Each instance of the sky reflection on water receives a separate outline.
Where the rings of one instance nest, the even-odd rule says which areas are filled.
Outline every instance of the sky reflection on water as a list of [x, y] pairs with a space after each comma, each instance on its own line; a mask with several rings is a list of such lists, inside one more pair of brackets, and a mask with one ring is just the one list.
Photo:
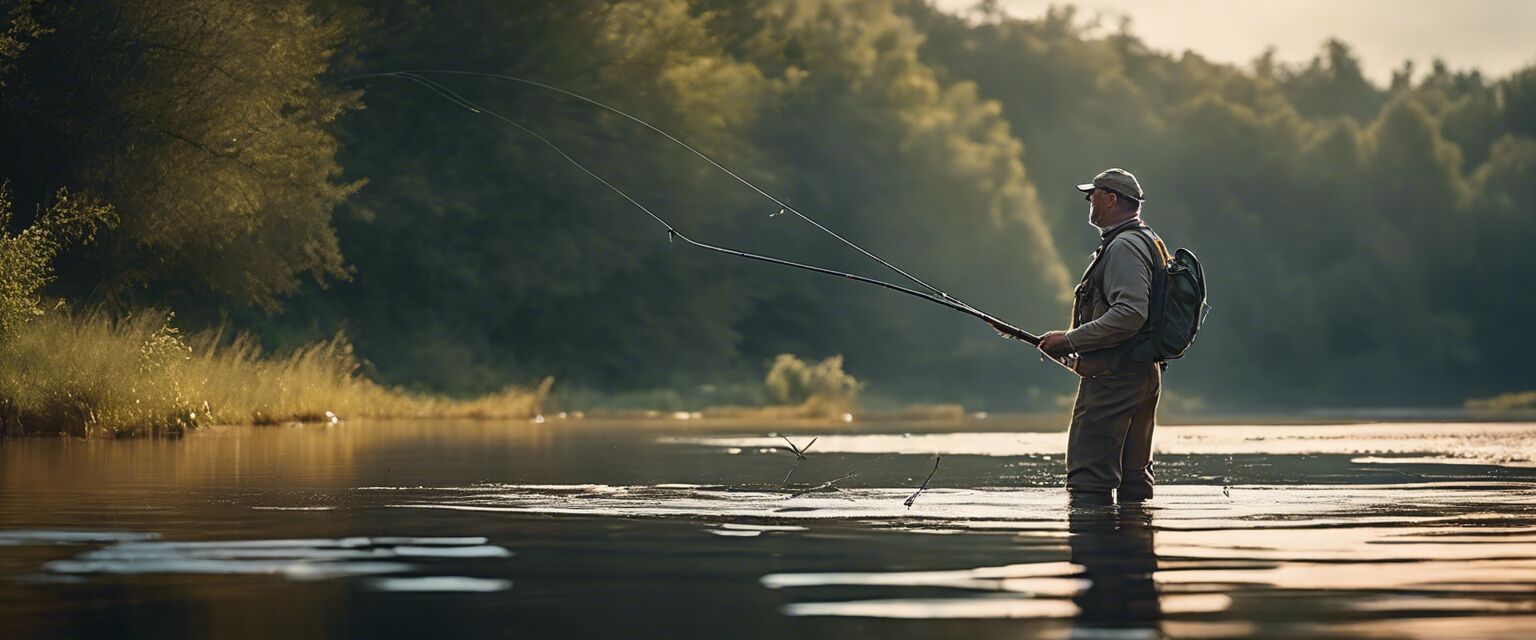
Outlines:
[[[1171, 480], [1145, 508], [1068, 509], [1058, 485], [1061, 435], [989, 420], [990, 433], [903, 433], [920, 427], [865, 426], [823, 435], [788, 487], [778, 486], [794, 457], [774, 449], [771, 426], [544, 425], [478, 423], [345, 425], [324, 429], [222, 430], [174, 442], [94, 443], [11, 440], [0, 454], [0, 636], [343, 635], [398, 637], [519, 634], [570, 637], [927, 637], [960, 633], [969, 637], [1498, 637], [1536, 630], [1536, 474], [1524, 466], [1536, 436], [1533, 425], [1337, 425], [1297, 427], [1177, 427], [1165, 429], [1160, 477]], [[934, 452], [946, 454], [932, 484], [909, 509], [903, 503], [931, 469]], [[833, 490], [794, 496], [884, 455]], [[277, 606], [282, 618], [252, 614]]]

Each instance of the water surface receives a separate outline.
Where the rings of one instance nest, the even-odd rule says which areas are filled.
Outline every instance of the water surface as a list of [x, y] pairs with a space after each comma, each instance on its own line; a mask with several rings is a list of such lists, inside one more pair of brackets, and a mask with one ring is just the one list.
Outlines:
[[[885, 423], [808, 426], [697, 421], [395, 422], [206, 430], [177, 441], [0, 440], [0, 637], [74, 636], [379, 637], [527, 635], [598, 637], [925, 637], [940, 633], [976, 637], [1509, 637], [1536, 633], [1536, 424], [1387, 423], [1295, 426], [1221, 425], [1161, 428], [1158, 437], [1159, 496], [1144, 506], [1070, 510], [1059, 487], [1065, 437], [1050, 419], [997, 418], [953, 423]], [[782, 480], [795, 462], [780, 435], [801, 446], [819, 436], [784, 488]], [[905, 505], [935, 464], [943, 456], [928, 489]]]

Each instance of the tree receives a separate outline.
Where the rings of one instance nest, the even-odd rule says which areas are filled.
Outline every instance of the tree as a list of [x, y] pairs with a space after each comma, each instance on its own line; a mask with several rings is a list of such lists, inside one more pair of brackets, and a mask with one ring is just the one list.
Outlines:
[[301, 0], [271, 2], [104, 0], [86, 3], [11, 3], [13, 32], [23, 24], [26, 48], [13, 55], [0, 115], [0, 174], [9, 178], [20, 212], [46, 207], [59, 185], [91, 193], [112, 204], [123, 221], [88, 252], [69, 252], [61, 265], [64, 291], [98, 293], [119, 301], [172, 301], [206, 307], [211, 301], [276, 309], [280, 296], [295, 289], [304, 275], [322, 281], [346, 276], [331, 224], [332, 210], [359, 185], [337, 182], [336, 141], [327, 129], [338, 114], [356, 106], [356, 93], [321, 81], [330, 68], [344, 25], [315, 16]]

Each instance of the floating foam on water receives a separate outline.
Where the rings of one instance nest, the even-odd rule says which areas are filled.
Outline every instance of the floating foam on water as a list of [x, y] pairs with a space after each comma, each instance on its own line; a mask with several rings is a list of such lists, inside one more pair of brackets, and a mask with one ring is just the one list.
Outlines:
[[399, 573], [416, 569], [415, 565], [399, 561], [404, 558], [427, 559], [505, 558], [513, 556], [509, 549], [488, 544], [485, 537], [413, 537], [393, 536], [357, 537], [340, 538], [200, 541], [157, 541], [129, 540], [80, 554], [74, 558], [49, 562], [44, 569], [57, 574], [195, 574], [276, 575], [295, 580], [316, 580], [349, 576]]
[[471, 545], [483, 545], [489, 542], [487, 538], [478, 536], [470, 537], [414, 537], [385, 536], [368, 538], [372, 543], [382, 545], [429, 545], [448, 546]]
[[409, 564], [388, 562], [314, 562], [308, 561], [206, 560], [192, 559], [170, 560], [63, 560], [51, 562], [44, 566], [49, 571], [68, 574], [215, 574], [238, 575], [275, 575], [297, 580], [316, 580], [348, 576], [403, 572], [412, 568]]
[[513, 584], [510, 580], [449, 576], [434, 576], [432, 577], [382, 577], [369, 579], [365, 584], [373, 590], [393, 592], [450, 592], [483, 593], [506, 591], [512, 588]]
[[1052, 599], [990, 598], [894, 598], [888, 599], [833, 602], [813, 602], [793, 603], [783, 606], [784, 615], [795, 617], [814, 617], [823, 616], [910, 619], [1067, 618], [1077, 615], [1078, 609], [1070, 600]]
[[719, 526], [724, 529], [750, 531], [777, 532], [806, 531], [808, 527], [791, 525], [760, 525], [733, 523], [724, 523]]
[[765, 533], [793, 532], [809, 530], [805, 527], [790, 525], [758, 525], [726, 522], [720, 524], [718, 529], [707, 529], [706, 531], [712, 534], [727, 537], [757, 537]]
[[709, 533], [719, 536], [728, 537], [756, 537], [761, 535], [762, 531], [749, 531], [727, 530], [708, 530]]
[[512, 552], [502, 547], [491, 545], [480, 545], [476, 546], [451, 547], [435, 546], [396, 546], [391, 550], [395, 555], [403, 557], [475, 558], [505, 558], [513, 556]]
[[819, 586], [958, 586], [995, 590], [999, 581], [1009, 579], [1050, 577], [1057, 578], [1070, 577], [1081, 573], [1083, 567], [1069, 562], [1041, 562], [957, 570], [921, 571], [814, 573], [797, 573], [769, 574], [760, 580], [763, 586], [772, 589]]
[[1477, 465], [1519, 467], [1536, 467], [1536, 463], [1528, 460], [1521, 460], [1486, 458], [1460, 458], [1417, 456], [1364, 456], [1350, 459], [1350, 463], [1361, 464], [1435, 464], [1458, 465]]
[[[911, 619], [1069, 618], [1078, 615], [1079, 609], [1071, 600], [1051, 598], [1045, 599], [1006, 597], [991, 598], [910, 598], [831, 602], [792, 603], [782, 609], [786, 615], [797, 617], [822, 616]], [[1212, 613], [1226, 610], [1231, 604], [1231, 598], [1218, 594], [1197, 594], [1193, 595], [1163, 595], [1160, 600], [1162, 613], [1169, 614]]]
[[151, 540], [158, 538], [159, 534], [154, 533], [115, 531], [42, 530], [0, 530], [0, 546], [59, 544], [63, 545], [72, 544], [109, 543]]
[[373, 544], [372, 539], [365, 537], [350, 537], [337, 539], [323, 538], [251, 540], [193, 541], [177, 541], [131, 542], [108, 548], [102, 551], [119, 550], [158, 550], [167, 552], [208, 549], [217, 550], [252, 549], [314, 549], [337, 548], [359, 548]]
[[252, 506], [251, 509], [256, 510], [285, 511], [328, 511], [335, 510], [336, 506], [297, 506], [293, 507], [275, 506]]

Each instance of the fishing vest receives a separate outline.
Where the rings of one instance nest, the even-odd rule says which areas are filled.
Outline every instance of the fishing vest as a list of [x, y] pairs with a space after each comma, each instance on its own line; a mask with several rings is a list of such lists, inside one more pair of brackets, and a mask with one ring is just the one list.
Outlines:
[[1152, 275], [1148, 300], [1147, 319], [1138, 332], [1120, 344], [1092, 352], [1094, 358], [1104, 360], [1100, 363], [1111, 371], [1127, 364], [1164, 363], [1182, 357], [1193, 341], [1209, 310], [1203, 269], [1193, 253], [1181, 248], [1171, 255], [1160, 237], [1144, 222], [1118, 228], [1102, 240], [1074, 293], [1072, 320], [1072, 328], [1094, 321], [1094, 305], [1101, 302], [1107, 310], [1109, 304], [1102, 287], [1103, 277], [1098, 271], [1109, 244], [1122, 233], [1137, 231], [1132, 237], [1138, 240], [1155, 263], [1149, 265]]

